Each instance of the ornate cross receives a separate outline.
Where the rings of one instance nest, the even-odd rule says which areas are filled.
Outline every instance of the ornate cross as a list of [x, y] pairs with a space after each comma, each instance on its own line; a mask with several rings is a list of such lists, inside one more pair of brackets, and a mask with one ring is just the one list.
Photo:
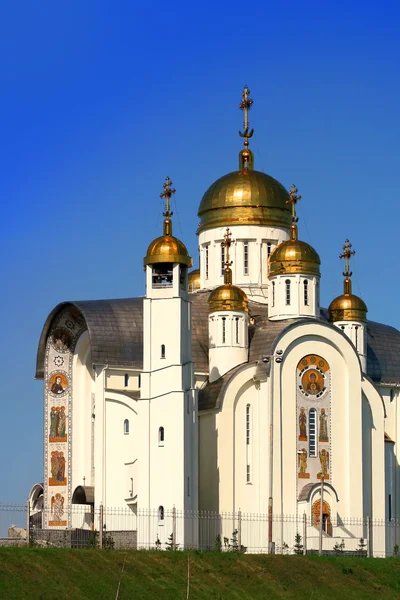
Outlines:
[[251, 138], [254, 132], [253, 128], [249, 133], [249, 126], [248, 113], [254, 101], [249, 97], [251, 92], [247, 86], [244, 86], [244, 90], [242, 94], [242, 100], [240, 104], [239, 103], [239, 108], [244, 111], [244, 131], [242, 132], [239, 131], [239, 135], [244, 138], [244, 144], [246, 148], [249, 144], [248, 140]]
[[340, 259], [345, 259], [345, 272], [342, 274], [346, 277], [350, 277], [352, 274], [352, 272], [349, 272], [349, 261], [351, 257], [351, 256], [355, 254], [355, 250], [349, 250], [352, 248], [352, 244], [350, 243], [348, 239], [346, 239], [345, 243], [346, 244], [342, 247], [344, 251], [343, 254], [338, 255]]
[[172, 182], [169, 177], [166, 177], [165, 183], [163, 185], [164, 191], [160, 194], [160, 198], [165, 198], [166, 208], [165, 213], [164, 211], [163, 215], [168, 218], [174, 214], [170, 211], [170, 199], [173, 194], [175, 194], [176, 190], [170, 187], [172, 186]]
[[298, 190], [294, 184], [292, 184], [291, 189], [289, 193], [289, 198], [286, 202], [286, 204], [291, 204], [292, 208], [292, 220], [295, 224], [298, 220], [298, 218], [296, 218], [296, 206], [297, 202], [301, 200], [302, 196], [298, 194]]
[[229, 251], [230, 247], [233, 242], [229, 228], [227, 228], [224, 237], [224, 242], [221, 243], [221, 247], [225, 247], [225, 270], [231, 269], [230, 268], [232, 264], [232, 261], [229, 261]]

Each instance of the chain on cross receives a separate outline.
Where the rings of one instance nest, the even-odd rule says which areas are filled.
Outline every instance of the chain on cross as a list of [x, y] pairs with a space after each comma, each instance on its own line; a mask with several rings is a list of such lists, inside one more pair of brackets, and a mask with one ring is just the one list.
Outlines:
[[172, 184], [172, 182], [169, 177], [166, 177], [165, 183], [163, 185], [164, 191], [160, 194], [160, 198], [165, 198], [166, 209], [163, 215], [168, 218], [169, 217], [173, 215], [173, 214], [170, 209], [170, 199], [173, 194], [177, 191], [173, 188], [171, 188]]
[[349, 261], [351, 257], [355, 254], [355, 250], [351, 250], [352, 246], [352, 245], [347, 238], [343, 247], [342, 247], [344, 251], [343, 254], [338, 255], [340, 259], [345, 259], [345, 272], [342, 274], [347, 277], [352, 276], [352, 272], [349, 272]]

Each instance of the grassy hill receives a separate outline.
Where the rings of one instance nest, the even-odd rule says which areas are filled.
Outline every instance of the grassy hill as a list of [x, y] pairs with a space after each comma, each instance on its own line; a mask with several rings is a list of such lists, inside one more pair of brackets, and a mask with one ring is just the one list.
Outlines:
[[[45, 549], [29, 548], [0, 548], [0, 598], [7, 600], [34, 600], [89, 600], [115, 600], [120, 580], [119, 600], [170, 600], [186, 599], [187, 588], [188, 552], [149, 552], [141, 551]], [[387, 600], [400, 598], [400, 560], [332, 557], [275, 556], [209, 552], [205, 553], [190, 552], [189, 557], [190, 581], [190, 600], [235, 599], [245, 600], [262, 599], [359, 599], [363, 600], [381, 598]]]

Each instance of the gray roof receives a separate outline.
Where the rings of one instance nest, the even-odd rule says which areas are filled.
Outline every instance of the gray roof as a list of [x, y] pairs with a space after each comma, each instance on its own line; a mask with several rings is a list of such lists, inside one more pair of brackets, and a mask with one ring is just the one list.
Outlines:
[[[115, 367], [141, 370], [143, 366], [143, 298], [68, 302], [62, 303], [55, 307], [46, 320], [41, 336], [38, 349], [36, 377], [43, 378], [44, 358], [47, 337], [54, 319], [58, 313], [69, 305], [73, 305], [80, 311], [86, 322], [90, 338], [93, 363]], [[369, 321], [367, 334], [368, 354], [367, 374], [375, 382], [400, 385], [400, 332], [392, 327]], [[263, 356], [271, 354], [275, 340], [280, 333], [297, 320], [268, 321], [268, 306], [249, 301], [249, 313], [254, 321], [249, 330], [250, 343], [249, 354], [249, 362], [260, 361]], [[192, 302], [192, 355], [196, 373], [208, 373], [208, 291], [189, 294]], [[234, 369], [212, 384], [208, 384], [200, 391], [199, 404], [201, 409], [215, 407], [226, 383], [236, 370]], [[324, 323], [328, 324], [327, 311], [322, 309], [321, 318]]]

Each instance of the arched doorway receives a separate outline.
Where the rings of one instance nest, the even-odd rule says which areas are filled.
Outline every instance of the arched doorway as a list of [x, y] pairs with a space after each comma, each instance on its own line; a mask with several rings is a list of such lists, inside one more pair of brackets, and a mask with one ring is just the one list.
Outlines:
[[[325, 533], [332, 536], [331, 512], [330, 505], [323, 499], [322, 506], [322, 528]], [[320, 527], [321, 509], [321, 500], [319, 499], [313, 503], [312, 508], [312, 521], [314, 526]]]

